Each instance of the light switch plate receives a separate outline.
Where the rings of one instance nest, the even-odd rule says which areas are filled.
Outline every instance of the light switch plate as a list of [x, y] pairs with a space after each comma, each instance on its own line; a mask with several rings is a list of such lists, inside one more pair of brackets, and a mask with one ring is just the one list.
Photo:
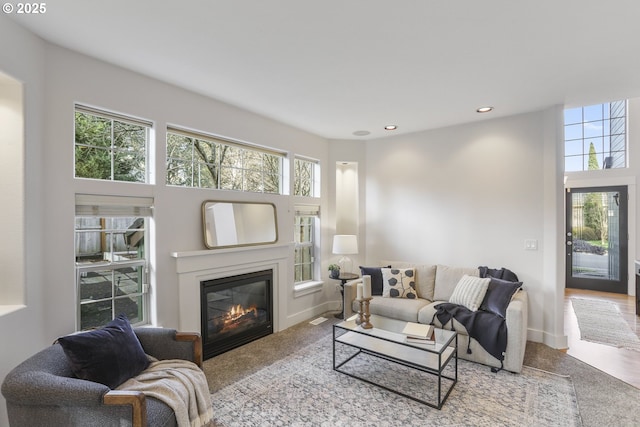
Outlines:
[[538, 250], [538, 241], [535, 239], [526, 239], [525, 242], [524, 249], [527, 250], [535, 251]]

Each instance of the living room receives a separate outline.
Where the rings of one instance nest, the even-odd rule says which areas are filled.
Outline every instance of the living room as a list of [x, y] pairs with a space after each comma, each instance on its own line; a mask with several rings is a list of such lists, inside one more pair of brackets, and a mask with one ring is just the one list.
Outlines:
[[[16, 207], [7, 214], [14, 238], [3, 241], [3, 298], [0, 302], [0, 334], [11, 351], [1, 352], [0, 378], [21, 361], [51, 343], [57, 337], [75, 331], [77, 311], [74, 260], [74, 218], [76, 194], [116, 195], [153, 198], [153, 271], [150, 321], [153, 325], [180, 328], [179, 291], [175, 253], [204, 251], [201, 208], [203, 200], [216, 199], [274, 203], [277, 212], [279, 245], [292, 245], [295, 204], [319, 204], [322, 218], [319, 274], [322, 285], [314, 292], [296, 295], [293, 288], [293, 253], [288, 257], [286, 279], [278, 284], [277, 331], [338, 308], [340, 302], [334, 281], [328, 279], [327, 266], [338, 258], [331, 251], [332, 235], [346, 231], [359, 236], [359, 253], [352, 256], [355, 265], [376, 264], [383, 258], [464, 266], [506, 267], [516, 272], [529, 293], [529, 340], [556, 348], [566, 347], [563, 319], [564, 273], [564, 202], [562, 129], [563, 104], [506, 116], [474, 116], [465, 123], [406, 133], [386, 133], [374, 138], [325, 137], [198, 93], [69, 49], [43, 39], [3, 14], [0, 18], [0, 70], [23, 95], [24, 147], [11, 153], [15, 169], [3, 169], [3, 206]], [[283, 151], [290, 157], [297, 155], [317, 160], [321, 166], [321, 197], [310, 199], [291, 196], [177, 187], [164, 185], [166, 126], [175, 125]], [[154, 122], [155, 148], [152, 160], [156, 167], [154, 184], [115, 183], [73, 178], [73, 116], [76, 102]], [[343, 209], [336, 202], [336, 171], [342, 161], [357, 164], [358, 202], [357, 223], [346, 226], [337, 221]], [[635, 183], [640, 155], [630, 148], [628, 169], [605, 171], [600, 183], [630, 185], [630, 257], [635, 259], [637, 235], [635, 201], [638, 195]], [[621, 93], [613, 89], [608, 96], [629, 98], [629, 147], [639, 145], [640, 91]], [[575, 186], [593, 185], [591, 174], [573, 174], [568, 182]], [[524, 240], [537, 240], [537, 250], [524, 250]], [[0, 425], [7, 418], [4, 403], [0, 407]]]

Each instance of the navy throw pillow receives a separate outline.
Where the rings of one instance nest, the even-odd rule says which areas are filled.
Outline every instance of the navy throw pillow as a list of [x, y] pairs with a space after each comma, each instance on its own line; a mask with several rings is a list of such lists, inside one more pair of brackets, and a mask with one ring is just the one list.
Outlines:
[[383, 278], [381, 268], [391, 268], [391, 265], [384, 267], [366, 267], [360, 266], [361, 276], [367, 275], [371, 275], [371, 281], [372, 295], [376, 295], [381, 296], [383, 293]]
[[494, 313], [506, 319], [506, 310], [515, 292], [522, 287], [522, 282], [513, 282], [495, 278], [491, 278], [488, 288], [480, 308], [482, 310]]
[[78, 378], [103, 384], [113, 389], [129, 379], [137, 375], [149, 366], [149, 361], [126, 316], [121, 314], [102, 328], [94, 330], [66, 336], [58, 339], [71, 365], [71, 369]]

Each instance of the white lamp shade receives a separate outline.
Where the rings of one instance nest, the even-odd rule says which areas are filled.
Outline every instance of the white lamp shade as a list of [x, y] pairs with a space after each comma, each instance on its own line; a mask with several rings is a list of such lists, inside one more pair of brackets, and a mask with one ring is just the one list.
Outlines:
[[333, 241], [333, 254], [358, 254], [358, 244], [356, 235], [335, 235]]

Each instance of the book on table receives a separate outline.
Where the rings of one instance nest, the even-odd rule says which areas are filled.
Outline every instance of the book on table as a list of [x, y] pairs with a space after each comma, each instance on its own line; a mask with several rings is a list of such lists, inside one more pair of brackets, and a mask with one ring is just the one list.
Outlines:
[[412, 322], [407, 322], [407, 324], [403, 330], [402, 334], [406, 335], [406, 342], [429, 344], [434, 342], [433, 337], [433, 326], [429, 325]]

